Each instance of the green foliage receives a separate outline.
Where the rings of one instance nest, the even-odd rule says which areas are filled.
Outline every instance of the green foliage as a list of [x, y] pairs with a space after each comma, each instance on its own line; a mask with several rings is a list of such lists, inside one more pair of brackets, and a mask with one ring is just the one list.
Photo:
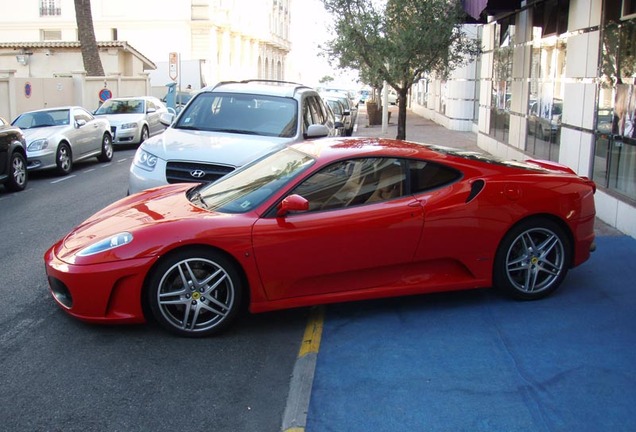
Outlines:
[[459, 0], [322, 0], [326, 10], [330, 13], [334, 21], [335, 37], [327, 43], [324, 49], [332, 64], [338, 67], [359, 70], [361, 81], [375, 88], [380, 88], [384, 80], [399, 94], [398, 139], [405, 139], [406, 105], [406, 96], [411, 86], [422, 77], [428, 74], [445, 77], [454, 69], [473, 60], [480, 53], [480, 41], [470, 37], [464, 32], [463, 21], [466, 15]]
[[351, 68], [361, 71], [361, 78], [371, 85], [379, 80], [385, 80], [397, 91], [410, 86], [423, 75], [429, 73], [445, 76], [453, 69], [473, 59], [479, 52], [479, 43], [466, 35], [462, 29], [462, 22], [465, 15], [460, 1], [438, 0], [389, 0], [382, 2], [375, 0], [323, 0], [324, 7], [333, 16], [336, 36], [326, 44], [326, 52], [333, 63], [342, 68]]

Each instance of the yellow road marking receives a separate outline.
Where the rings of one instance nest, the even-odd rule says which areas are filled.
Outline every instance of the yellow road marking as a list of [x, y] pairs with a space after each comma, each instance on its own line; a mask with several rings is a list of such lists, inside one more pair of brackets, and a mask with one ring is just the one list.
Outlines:
[[307, 324], [298, 356], [299, 358], [311, 353], [318, 353], [320, 345], [324, 319], [324, 308], [320, 306], [313, 309]]

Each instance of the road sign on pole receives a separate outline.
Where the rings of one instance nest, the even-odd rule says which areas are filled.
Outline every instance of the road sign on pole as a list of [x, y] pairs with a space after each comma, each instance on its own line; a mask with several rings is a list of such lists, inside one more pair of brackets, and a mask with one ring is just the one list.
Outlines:
[[170, 52], [172, 53], [169, 53], [169, 77], [175, 82], [178, 76], [178, 53], [174, 52]]

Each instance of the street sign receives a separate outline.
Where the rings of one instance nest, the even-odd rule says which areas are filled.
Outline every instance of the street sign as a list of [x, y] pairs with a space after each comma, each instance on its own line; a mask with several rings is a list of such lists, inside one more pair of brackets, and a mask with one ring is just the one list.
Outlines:
[[104, 88], [100, 90], [98, 95], [101, 102], [104, 102], [109, 99], [112, 98], [112, 93], [109, 89], [105, 88]]
[[169, 53], [169, 77], [175, 82], [178, 76], [178, 53], [174, 52], [170, 52], [172, 53]]

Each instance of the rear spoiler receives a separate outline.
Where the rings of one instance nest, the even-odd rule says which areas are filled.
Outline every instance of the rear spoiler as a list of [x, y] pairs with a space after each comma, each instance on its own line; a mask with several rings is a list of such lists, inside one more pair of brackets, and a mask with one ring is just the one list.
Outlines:
[[573, 170], [569, 167], [565, 165], [555, 162], [546, 160], [534, 159], [525, 160], [526, 163], [536, 165], [542, 168], [550, 170], [563, 172], [571, 174], [576, 175], [588, 183], [593, 190], [594, 194], [596, 191], [596, 186], [594, 182], [585, 176], [580, 176]]

